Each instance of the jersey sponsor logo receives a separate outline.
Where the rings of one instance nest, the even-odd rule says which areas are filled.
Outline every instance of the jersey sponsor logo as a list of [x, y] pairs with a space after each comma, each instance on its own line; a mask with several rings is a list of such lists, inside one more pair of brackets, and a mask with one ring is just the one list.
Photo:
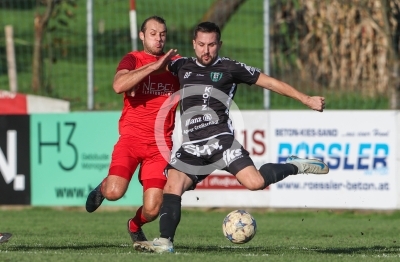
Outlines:
[[200, 110], [205, 111], [209, 110], [209, 101], [213, 91], [213, 85], [189, 84], [185, 84], [181, 90], [182, 90], [181, 106], [181, 110], [182, 114], [196, 113]]
[[184, 80], [185, 79], [189, 78], [192, 73], [193, 72], [186, 72], [184, 76]]
[[210, 114], [207, 114], [203, 115], [203, 120], [206, 121], [211, 121], [212, 119], [212, 115]]
[[219, 121], [220, 120], [214, 120], [216, 121], [211, 121], [204, 123], [200, 123], [202, 124], [193, 127], [189, 129], [182, 130], [183, 134], [187, 135], [189, 133], [199, 130], [208, 126], [215, 125], [217, 125]]
[[172, 158], [170, 161], [171, 166], [172, 165], [176, 164], [177, 160], [176, 158]]
[[223, 74], [224, 73], [216, 72], [211, 72], [210, 75], [210, 77], [213, 82], [217, 82], [222, 78]]
[[242, 157], [242, 150], [240, 149], [228, 149], [223, 152], [223, 158], [227, 166], [228, 166], [234, 161]]
[[223, 148], [222, 145], [219, 145], [219, 141], [216, 141], [216, 142], [209, 145], [208, 144], [201, 146], [191, 144], [185, 145], [184, 144], [183, 149], [188, 153], [197, 156], [197, 157], [207, 155], [211, 155], [212, 152], [216, 150], [220, 150]]
[[152, 81], [150, 76], [149, 76], [147, 81], [142, 82], [142, 93], [148, 95], [146, 94], [155, 95], [165, 95], [169, 96], [173, 94], [175, 89], [173, 84], [169, 83], [161, 82], [156, 82]]
[[208, 110], [208, 106], [210, 97], [212, 92], [213, 87], [211, 86], [205, 86], [205, 88], [202, 96], [203, 98], [202, 111]]
[[185, 125], [186, 126], [191, 125], [189, 124], [194, 124], [202, 122], [202, 117], [198, 117], [194, 118], [186, 120]]

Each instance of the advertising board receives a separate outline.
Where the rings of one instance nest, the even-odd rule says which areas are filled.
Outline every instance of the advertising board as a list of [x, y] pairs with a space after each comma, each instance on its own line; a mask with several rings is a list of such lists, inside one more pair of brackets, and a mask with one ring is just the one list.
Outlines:
[[29, 147], [30, 139], [29, 128], [30, 120], [28, 115], [0, 115], [0, 205], [29, 205], [31, 202], [31, 181], [30, 158], [30, 152]]
[[328, 175], [303, 175], [291, 176], [271, 187], [271, 207], [291, 207], [300, 208], [307, 207], [377, 209], [388, 209], [395, 208], [397, 200], [396, 193], [396, 126], [395, 111], [366, 111], [338, 111], [321, 113], [301, 111], [276, 111], [270, 112], [270, 149], [273, 162], [284, 162], [288, 156], [293, 155], [309, 158], [319, 158], [329, 165], [330, 171]]
[[[84, 112], [80, 113], [58, 114], [35, 114], [31, 116], [31, 147], [32, 185], [32, 205], [37, 206], [84, 206], [89, 192], [95, 187], [107, 176], [113, 147], [118, 138], [118, 126], [119, 112]], [[105, 201], [102, 205], [129, 206], [140, 206], [142, 199], [142, 189], [135, 175], [127, 192], [123, 198], [114, 202]]]

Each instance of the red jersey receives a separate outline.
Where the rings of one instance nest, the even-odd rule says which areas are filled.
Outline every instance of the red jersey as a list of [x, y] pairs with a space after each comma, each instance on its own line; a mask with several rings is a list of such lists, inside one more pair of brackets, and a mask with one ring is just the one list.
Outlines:
[[[140, 139], [140, 141], [150, 144], [156, 141], [154, 131], [156, 118], [164, 102], [175, 92], [179, 90], [179, 82], [177, 77], [168, 72], [162, 74], [150, 75], [143, 79], [137, 86], [134, 97], [128, 96], [125, 92], [124, 97], [124, 104], [121, 116], [119, 122], [119, 131], [120, 135], [128, 135]], [[130, 70], [134, 70], [152, 62], [156, 61], [160, 58], [146, 53], [143, 51], [133, 51], [124, 56], [117, 67], [117, 71], [124, 69]], [[164, 138], [168, 146], [172, 146], [172, 133], [174, 128], [175, 116], [175, 111], [177, 103], [163, 116], [164, 126]]]

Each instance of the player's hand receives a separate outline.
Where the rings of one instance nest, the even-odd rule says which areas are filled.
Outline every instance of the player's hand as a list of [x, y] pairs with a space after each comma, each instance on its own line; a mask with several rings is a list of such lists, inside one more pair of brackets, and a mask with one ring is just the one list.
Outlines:
[[165, 60], [170, 61], [174, 56], [178, 55], [177, 50], [178, 49], [170, 49], [163, 57], [158, 60]]
[[166, 67], [167, 65], [171, 60], [174, 56], [178, 55], [177, 53], [177, 49], [170, 49], [166, 54], [153, 64], [149, 67], [154, 71], [166, 71]]
[[310, 108], [316, 111], [323, 112], [323, 111], [325, 108], [325, 99], [324, 97], [316, 96], [311, 96], [313, 97], [308, 97], [308, 98], [305, 104]]
[[125, 92], [127, 96], [134, 97], [138, 88], [138, 86], [134, 87], [129, 90]]

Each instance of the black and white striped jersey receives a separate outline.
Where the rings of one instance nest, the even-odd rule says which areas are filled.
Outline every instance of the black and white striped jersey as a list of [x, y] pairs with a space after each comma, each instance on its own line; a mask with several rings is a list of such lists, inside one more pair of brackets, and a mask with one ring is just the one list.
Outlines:
[[229, 118], [229, 110], [235, 95], [238, 84], [243, 83], [250, 85], [256, 83], [260, 74], [260, 69], [245, 64], [225, 57], [219, 57], [212, 65], [204, 66], [198, 63], [194, 57], [182, 57], [169, 63], [168, 70], [178, 76], [181, 88], [180, 92], [181, 98], [180, 103], [181, 123], [183, 138], [183, 144], [188, 143], [193, 143], [209, 139], [224, 134], [233, 134], [232, 122]]

